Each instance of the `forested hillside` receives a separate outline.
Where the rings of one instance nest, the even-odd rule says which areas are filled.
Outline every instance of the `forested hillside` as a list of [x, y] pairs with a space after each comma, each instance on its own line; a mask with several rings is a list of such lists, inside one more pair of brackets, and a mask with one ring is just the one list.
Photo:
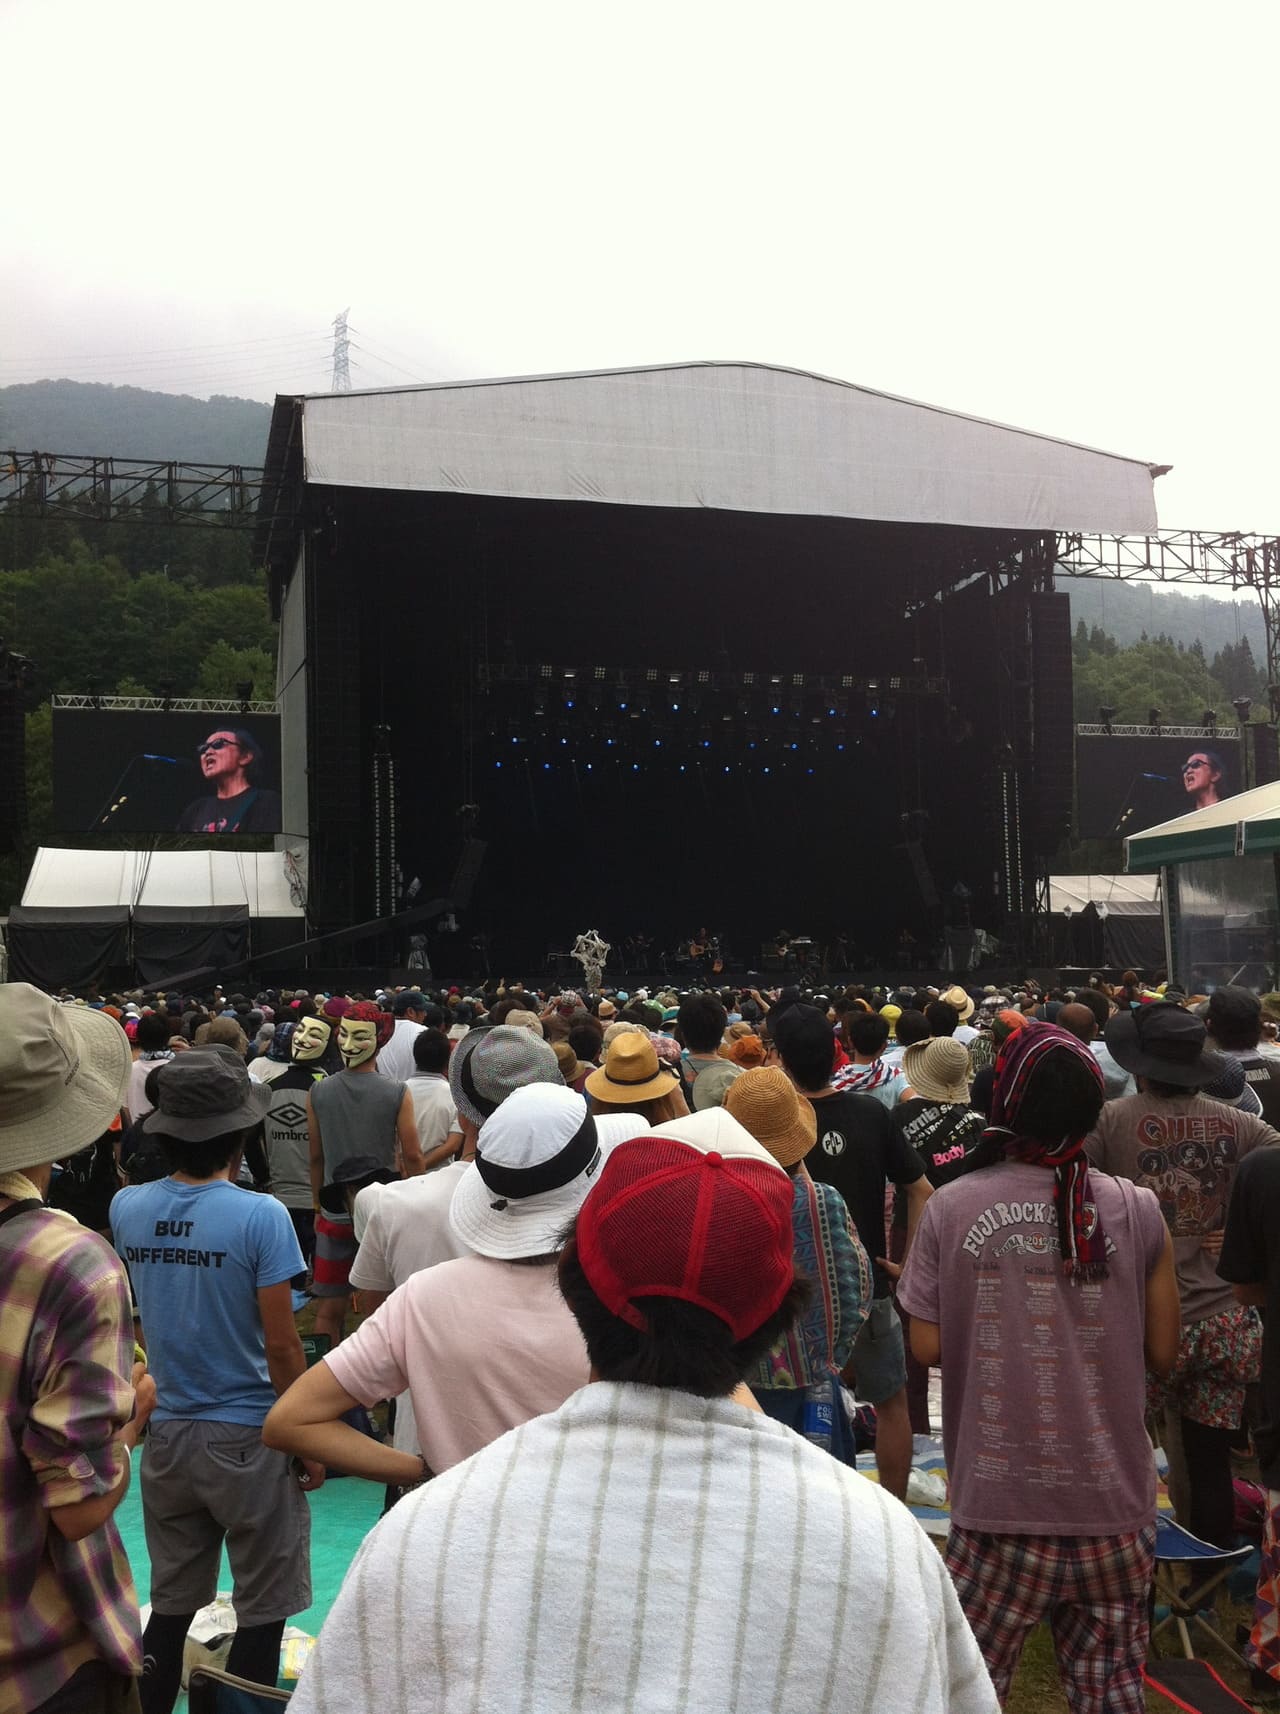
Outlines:
[[0, 449], [84, 455], [106, 455], [152, 461], [169, 460], [258, 466], [264, 462], [271, 407], [257, 401], [219, 396], [206, 400], [131, 387], [60, 380], [43, 381], [0, 388]]

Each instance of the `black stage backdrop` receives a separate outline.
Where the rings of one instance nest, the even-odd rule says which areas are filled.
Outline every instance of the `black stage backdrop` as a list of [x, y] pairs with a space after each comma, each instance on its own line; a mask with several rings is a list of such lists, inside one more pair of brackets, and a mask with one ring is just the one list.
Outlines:
[[73, 907], [42, 907], [14, 905], [9, 912], [8, 935], [11, 978], [52, 990], [65, 986], [76, 988], [107, 980], [109, 972], [128, 969], [129, 913], [127, 906]]
[[207, 967], [217, 970], [247, 958], [249, 947], [249, 914], [246, 905], [183, 907], [138, 906], [133, 913], [133, 955], [139, 978], [145, 986], [162, 985], [170, 975], [187, 970]]
[[[316, 491], [324, 524], [310, 553], [314, 658], [310, 741], [315, 917], [328, 927], [374, 914], [369, 889], [375, 734], [381, 726], [397, 765], [399, 858], [404, 882], [419, 876], [426, 894], [444, 892], [459, 843], [458, 806], [476, 803], [488, 853], [465, 929], [490, 932], [498, 964], [522, 970], [592, 926], [614, 943], [639, 930], [671, 946], [705, 926], [726, 936], [734, 963], [757, 965], [762, 939], [781, 927], [827, 943], [842, 929], [863, 958], [892, 958], [900, 928], [940, 940], [943, 921], [997, 920], [996, 680], [986, 584], [943, 603], [935, 598], [1007, 538], [992, 532], [565, 503]], [[760, 691], [769, 674], [849, 676], [861, 687], [830, 708], [803, 686], [800, 713]], [[948, 696], [895, 693], [891, 679], [929, 676], [947, 681]], [[546, 685], [513, 687], [519, 669], [556, 669]], [[667, 669], [685, 674], [680, 695], [668, 694]], [[577, 669], [578, 696], [566, 691], [563, 668]], [[740, 688], [727, 702], [717, 687], [723, 677]], [[620, 669], [642, 697], [619, 691]], [[699, 670], [718, 685], [698, 692]]]

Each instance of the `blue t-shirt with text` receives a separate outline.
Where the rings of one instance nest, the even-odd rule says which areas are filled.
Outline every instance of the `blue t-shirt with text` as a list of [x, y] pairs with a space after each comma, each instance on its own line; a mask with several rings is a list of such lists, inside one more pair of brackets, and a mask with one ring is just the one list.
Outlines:
[[259, 1426], [277, 1397], [269, 1376], [257, 1292], [303, 1273], [305, 1265], [289, 1214], [277, 1200], [220, 1180], [191, 1185], [168, 1178], [120, 1190], [111, 1202], [110, 1221], [116, 1249], [128, 1267], [147, 1345], [149, 1367], [157, 1386], [156, 1421], [198, 1419]]

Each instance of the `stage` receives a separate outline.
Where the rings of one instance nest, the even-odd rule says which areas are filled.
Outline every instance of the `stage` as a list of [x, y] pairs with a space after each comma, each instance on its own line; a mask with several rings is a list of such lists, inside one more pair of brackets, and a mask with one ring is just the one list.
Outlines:
[[[798, 372], [750, 364], [691, 365], [276, 401], [259, 538], [281, 624], [279, 676], [285, 828], [308, 839], [307, 921], [319, 934], [395, 913], [418, 891], [453, 898], [463, 942], [484, 934], [494, 975], [533, 970], [589, 926], [616, 945], [640, 934], [669, 949], [707, 929], [730, 948], [734, 971], [763, 970], [764, 945], [782, 927], [827, 946], [841, 937], [871, 965], [890, 967], [904, 929], [926, 947], [951, 929], [1025, 924], [1071, 813], [1071, 671], [1068, 599], [1052, 592], [1058, 530], [1155, 528], [1150, 466]], [[390, 936], [376, 949], [352, 947], [352, 963], [403, 964], [407, 950]], [[432, 927], [427, 948], [437, 971], [465, 963]], [[464, 840], [474, 853], [463, 898], [451, 886]]]

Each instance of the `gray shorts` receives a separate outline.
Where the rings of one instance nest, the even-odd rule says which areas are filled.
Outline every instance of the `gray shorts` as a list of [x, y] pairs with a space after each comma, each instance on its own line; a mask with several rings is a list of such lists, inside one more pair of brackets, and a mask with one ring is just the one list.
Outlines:
[[201, 1420], [151, 1422], [142, 1459], [141, 1488], [146, 1540], [151, 1567], [151, 1599], [154, 1610], [167, 1616], [193, 1613], [214, 1599], [224, 1538], [233, 1577], [234, 1601], [238, 1625], [247, 1627], [287, 1618], [310, 1607], [312, 1599], [309, 1556], [310, 1516], [307, 1499], [290, 1469], [289, 1454], [263, 1447], [260, 1427]]
[[855, 1341], [851, 1357], [855, 1381], [854, 1394], [860, 1402], [876, 1405], [884, 1403], [906, 1385], [905, 1349], [901, 1321], [892, 1298], [886, 1296], [873, 1300], [870, 1312]]

